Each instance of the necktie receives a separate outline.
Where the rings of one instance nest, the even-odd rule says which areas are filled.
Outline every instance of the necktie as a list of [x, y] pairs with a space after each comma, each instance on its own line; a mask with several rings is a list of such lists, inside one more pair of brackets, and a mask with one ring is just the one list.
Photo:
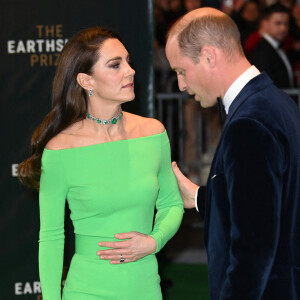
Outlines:
[[219, 96], [217, 99], [217, 103], [218, 109], [221, 125], [223, 126], [224, 123], [226, 119], [226, 112], [224, 106], [222, 102], [222, 100]]

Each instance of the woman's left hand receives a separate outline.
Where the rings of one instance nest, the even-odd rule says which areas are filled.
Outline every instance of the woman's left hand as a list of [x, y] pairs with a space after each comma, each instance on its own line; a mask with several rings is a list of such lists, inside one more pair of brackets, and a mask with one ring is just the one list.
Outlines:
[[126, 239], [125, 241], [111, 242], [99, 242], [99, 246], [104, 247], [112, 248], [113, 249], [101, 250], [97, 251], [97, 255], [99, 255], [101, 259], [110, 260], [110, 264], [117, 264], [124, 263], [133, 262], [137, 260], [155, 252], [157, 247], [155, 239], [148, 235], [133, 231], [131, 232], [116, 234], [115, 237], [120, 240]]

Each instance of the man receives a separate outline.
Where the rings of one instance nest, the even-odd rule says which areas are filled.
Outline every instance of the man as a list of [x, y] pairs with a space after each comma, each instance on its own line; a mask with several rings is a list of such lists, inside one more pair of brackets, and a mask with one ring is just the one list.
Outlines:
[[250, 62], [262, 71], [265, 71], [271, 78], [276, 86], [280, 88], [289, 88], [293, 87], [293, 69], [285, 51], [280, 47], [288, 35], [289, 29], [289, 18], [290, 20], [289, 10], [283, 5], [277, 3], [265, 8], [262, 14], [262, 18], [263, 28], [261, 33], [262, 37], [259, 43], [255, 46], [250, 55]]
[[172, 26], [167, 37], [166, 54], [172, 68], [177, 73], [179, 89], [193, 95], [203, 108], [215, 105], [217, 97], [221, 98], [228, 114], [223, 133], [213, 160], [207, 185], [199, 188], [185, 177], [173, 162], [173, 169], [178, 181], [184, 203], [186, 208], [195, 208], [195, 196], [198, 192], [196, 202], [199, 212], [205, 214], [205, 225], [204, 236], [208, 257], [209, 280], [211, 300], [292, 300], [300, 299], [300, 112], [294, 102], [284, 93], [274, 86], [267, 74], [261, 73], [247, 61], [242, 50], [238, 29], [232, 20], [225, 14], [215, 9], [206, 7], [190, 12]]

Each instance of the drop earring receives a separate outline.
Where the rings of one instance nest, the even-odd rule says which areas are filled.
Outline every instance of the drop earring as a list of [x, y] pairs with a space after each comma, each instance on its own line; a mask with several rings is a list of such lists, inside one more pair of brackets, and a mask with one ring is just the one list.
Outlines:
[[89, 89], [89, 96], [92, 96], [93, 94], [93, 90], [91, 89]]

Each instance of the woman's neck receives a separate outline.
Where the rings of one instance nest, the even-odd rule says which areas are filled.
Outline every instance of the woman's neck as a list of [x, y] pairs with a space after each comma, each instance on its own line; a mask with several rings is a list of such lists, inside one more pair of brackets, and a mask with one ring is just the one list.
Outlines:
[[92, 106], [88, 106], [86, 123], [95, 134], [99, 135], [103, 135], [107, 137], [107, 138], [116, 136], [117, 135], [124, 134], [124, 121], [121, 106], [119, 105], [114, 105], [105, 107], [97, 107], [90, 105]]

